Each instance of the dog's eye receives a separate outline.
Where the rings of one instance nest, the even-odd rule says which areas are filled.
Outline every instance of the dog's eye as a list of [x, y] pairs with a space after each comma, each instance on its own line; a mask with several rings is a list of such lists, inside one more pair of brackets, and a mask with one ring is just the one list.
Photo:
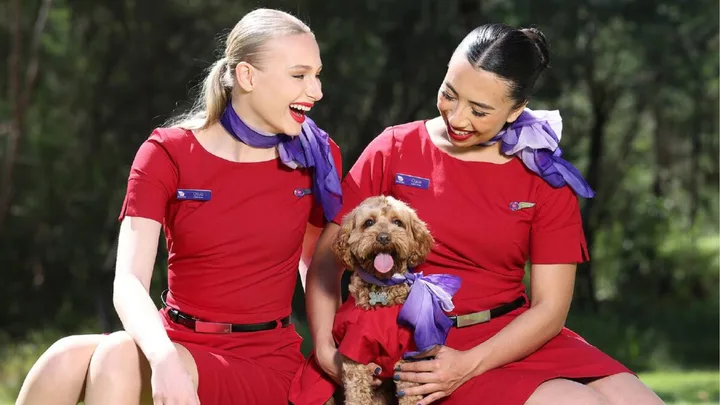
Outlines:
[[401, 221], [397, 219], [396, 219], [392, 221], [393, 224], [399, 227], [404, 227], [404, 223]]
[[370, 227], [375, 224], [375, 221], [372, 219], [367, 219], [364, 223], [364, 227]]

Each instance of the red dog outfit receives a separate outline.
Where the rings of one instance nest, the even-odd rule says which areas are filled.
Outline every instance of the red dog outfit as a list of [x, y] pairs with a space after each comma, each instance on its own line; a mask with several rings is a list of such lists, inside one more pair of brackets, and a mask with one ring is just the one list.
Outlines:
[[[397, 318], [402, 306], [396, 305], [388, 307], [378, 306], [365, 310], [356, 306], [354, 299], [351, 295], [346, 302], [340, 307], [334, 319], [333, 336], [342, 355], [358, 363], [365, 364], [375, 362], [382, 370], [380, 378], [391, 378], [395, 365], [402, 357], [404, 353], [415, 349], [411, 329], [398, 325]], [[290, 399], [294, 405], [322, 405], [331, 397], [337, 387], [318, 367], [313, 352], [295, 377], [291, 386]]]
[[341, 307], [336, 316], [333, 328], [333, 334], [335, 341], [339, 343], [338, 349], [342, 355], [360, 364], [376, 363], [382, 370], [380, 377], [385, 378], [391, 378], [393, 374], [393, 369], [404, 353], [415, 349], [411, 330], [404, 326], [398, 325], [397, 319], [402, 305], [394, 305], [390, 307], [378, 306], [369, 310], [365, 310], [356, 306], [354, 300], [351, 296]]
[[[380, 378], [390, 378], [396, 365], [399, 360], [424, 353], [436, 346], [444, 344], [452, 322], [444, 312], [453, 310], [452, 297], [460, 287], [461, 282], [458, 277], [450, 275], [435, 275], [425, 276], [421, 273], [409, 272], [402, 274], [394, 274], [388, 279], [380, 280], [358, 268], [357, 275], [367, 283], [382, 286], [389, 286], [404, 283], [410, 286], [409, 293], [402, 305], [384, 306], [377, 306], [367, 309], [358, 308], [352, 295], [339, 309], [335, 317], [333, 327], [333, 336], [339, 352], [344, 356], [360, 364], [376, 363], [381, 369]], [[296, 405], [324, 404], [332, 395], [335, 389], [334, 384], [315, 365], [316, 360], [312, 354], [306, 365], [296, 375], [291, 386], [290, 401]]]

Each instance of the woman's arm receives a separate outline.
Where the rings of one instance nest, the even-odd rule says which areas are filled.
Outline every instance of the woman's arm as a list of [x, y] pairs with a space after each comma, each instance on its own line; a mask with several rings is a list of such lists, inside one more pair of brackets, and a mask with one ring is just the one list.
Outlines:
[[169, 354], [176, 350], [169, 338], [158, 314], [158, 310], [149, 295], [149, 289], [156, 257], [161, 224], [156, 221], [144, 218], [127, 216], [123, 219], [120, 229], [113, 298], [115, 308], [126, 332], [128, 332], [145, 355], [151, 365], [158, 362]]
[[299, 265], [299, 271], [303, 288], [304, 291], [306, 287], [307, 273], [312, 260], [313, 253], [319, 237], [323, 229], [308, 223], [303, 241], [301, 259]]
[[437, 351], [433, 360], [406, 363], [401, 366], [397, 377], [404, 381], [417, 382], [423, 384], [406, 390], [405, 395], [427, 395], [419, 404], [426, 405], [450, 394], [471, 378], [487, 371], [521, 359], [535, 351], [559, 333], [564, 326], [572, 299], [576, 268], [576, 264], [557, 264], [553, 265], [532, 265], [531, 276], [531, 307], [511, 322], [493, 337], [473, 348], [464, 352], [442, 347]]
[[339, 380], [340, 372], [340, 358], [337, 352], [332, 333], [334, 317], [341, 302], [340, 288], [342, 272], [342, 268], [337, 261], [331, 248], [333, 238], [340, 228], [337, 224], [331, 222], [326, 225], [317, 242], [307, 275], [306, 304], [310, 329], [319, 365], [334, 379]]
[[572, 299], [576, 268], [576, 264], [555, 264], [553, 265], [533, 265], [531, 271], [531, 307], [511, 322], [496, 335], [469, 351], [474, 360], [473, 375], [478, 375], [488, 370], [496, 368], [525, 357], [538, 349], [559, 333], [565, 324]]

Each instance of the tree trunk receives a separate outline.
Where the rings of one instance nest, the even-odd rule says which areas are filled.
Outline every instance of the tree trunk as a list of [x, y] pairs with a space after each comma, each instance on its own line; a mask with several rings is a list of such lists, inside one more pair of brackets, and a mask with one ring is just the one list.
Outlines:
[[[593, 123], [590, 133], [591, 139], [588, 154], [588, 167], [586, 179], [594, 190], [598, 191], [601, 187], [600, 180], [602, 161], [604, 150], [604, 136], [609, 117], [608, 98], [607, 92], [599, 85], [592, 83], [590, 84], [593, 109]], [[577, 299], [581, 308], [588, 308], [596, 312], [598, 308], [591, 261], [579, 265], [578, 270], [578, 285], [579, 289]], [[588, 251], [592, 252], [597, 227], [596, 214], [598, 207], [596, 199], [592, 198], [585, 201], [582, 218], [583, 222], [583, 228], [585, 232]]]
[[39, 67], [39, 56], [40, 42], [53, 0], [43, 0], [35, 21], [31, 41], [27, 66], [23, 81], [21, 49], [23, 44], [21, 22], [21, 4], [19, 0], [12, 0], [10, 5], [11, 23], [11, 48], [8, 60], [9, 99], [12, 113], [4, 158], [0, 180], [0, 233], [4, 228], [4, 224], [11, 204], [13, 193], [13, 174], [18, 155], [19, 143], [23, 136], [25, 115], [29, 106]]
[[690, 166], [689, 178], [690, 182], [690, 198], [689, 219], [690, 235], [693, 240], [692, 246], [696, 245], [695, 241], [697, 234], [695, 231], [695, 225], [700, 202], [700, 193], [701, 177], [700, 158], [702, 154], [703, 107], [705, 102], [702, 95], [703, 92], [702, 83], [698, 83], [694, 86], [694, 116], [691, 122], [691, 132], [690, 137], [691, 141]]

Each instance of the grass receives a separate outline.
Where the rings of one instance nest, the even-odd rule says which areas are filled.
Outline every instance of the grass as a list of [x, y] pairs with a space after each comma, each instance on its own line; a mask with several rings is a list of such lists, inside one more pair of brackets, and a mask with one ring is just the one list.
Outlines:
[[649, 386], [669, 405], [685, 405], [716, 404], [720, 403], [720, 374], [716, 371], [694, 371], [692, 372], [652, 372], [639, 375], [641, 380]]

